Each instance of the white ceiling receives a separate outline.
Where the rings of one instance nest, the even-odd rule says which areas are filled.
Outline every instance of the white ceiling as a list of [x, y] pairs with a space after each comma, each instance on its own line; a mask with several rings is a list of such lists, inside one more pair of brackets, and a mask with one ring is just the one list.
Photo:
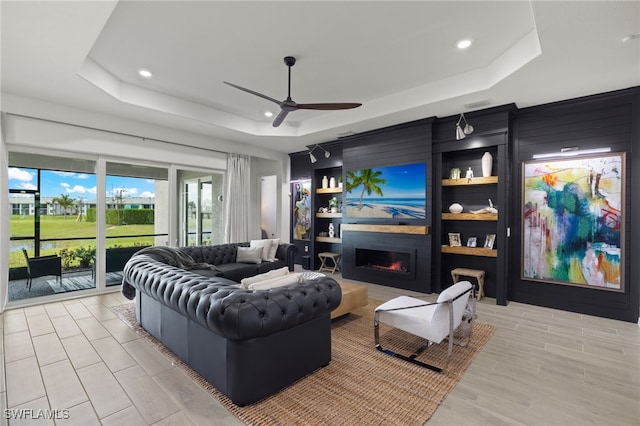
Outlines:
[[[443, 116], [511, 103], [521, 107], [640, 85], [640, 39], [622, 40], [627, 36], [640, 34], [640, 1], [493, 1], [407, 1], [226, 1], [1, 1], [1, 93], [42, 100], [89, 111], [160, 125], [231, 141], [243, 142], [284, 152], [298, 151], [311, 144], [331, 140], [346, 132], [360, 132], [431, 116]], [[278, 105], [222, 84], [223, 79], [283, 101], [287, 94], [287, 70], [282, 58], [290, 54], [298, 59], [292, 70], [292, 99], [298, 102], [362, 102], [362, 107], [341, 112], [297, 111], [290, 114], [281, 127], [273, 128], [264, 111], [278, 112]], [[471, 37], [475, 43], [466, 51], [456, 49], [456, 41]], [[155, 73], [152, 79], [144, 79], [136, 72], [145, 67]]]

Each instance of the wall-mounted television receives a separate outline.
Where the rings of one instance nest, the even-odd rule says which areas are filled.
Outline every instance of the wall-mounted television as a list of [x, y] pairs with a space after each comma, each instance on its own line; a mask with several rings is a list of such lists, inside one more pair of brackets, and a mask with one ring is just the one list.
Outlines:
[[346, 175], [346, 217], [351, 218], [419, 219], [426, 219], [426, 163], [412, 163], [414, 164], [398, 165], [367, 169], [349, 170]]

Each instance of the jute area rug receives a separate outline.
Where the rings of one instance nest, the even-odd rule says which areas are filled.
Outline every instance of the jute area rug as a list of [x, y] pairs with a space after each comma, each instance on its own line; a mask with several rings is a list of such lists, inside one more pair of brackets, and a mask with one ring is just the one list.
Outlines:
[[[172, 358], [185, 372], [219, 401], [226, 408], [247, 425], [423, 425], [460, 379], [471, 362], [493, 335], [496, 328], [476, 321], [467, 347], [454, 346], [453, 354], [447, 364], [447, 342], [431, 346], [416, 359], [421, 361], [445, 367], [444, 373], [438, 373], [382, 353], [375, 349], [373, 333], [373, 311], [381, 302], [369, 298], [369, 305], [332, 322], [332, 360], [329, 365], [303, 378], [276, 394], [249, 406], [239, 408], [182, 362], [136, 323], [134, 303], [112, 308], [120, 318], [156, 345], [160, 351]], [[382, 346], [409, 355], [424, 343], [421, 339], [381, 324], [380, 333]]]

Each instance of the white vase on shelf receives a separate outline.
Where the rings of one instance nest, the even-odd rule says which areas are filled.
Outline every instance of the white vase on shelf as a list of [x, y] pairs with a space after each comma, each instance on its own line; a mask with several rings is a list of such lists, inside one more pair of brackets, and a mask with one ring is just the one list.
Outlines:
[[449, 211], [454, 214], [458, 214], [462, 212], [463, 211], [463, 207], [461, 204], [457, 203], [454, 203], [449, 206]]
[[330, 179], [329, 183], [329, 187], [332, 188], [336, 188], [336, 182], [335, 177], [332, 176]]
[[322, 187], [323, 189], [327, 189], [328, 187], [328, 181], [327, 176], [323, 176], [322, 183]]
[[490, 177], [492, 174], [492, 166], [493, 158], [490, 152], [485, 152], [483, 156], [482, 157], [482, 173], [483, 177]]
[[335, 228], [333, 223], [330, 223], [328, 229], [328, 234], [330, 238], [333, 238], [335, 235]]

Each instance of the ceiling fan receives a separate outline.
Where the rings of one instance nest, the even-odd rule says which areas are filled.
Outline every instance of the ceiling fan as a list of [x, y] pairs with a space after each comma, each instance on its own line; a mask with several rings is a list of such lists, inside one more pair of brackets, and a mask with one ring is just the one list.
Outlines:
[[292, 100], [290, 95], [291, 89], [291, 67], [295, 64], [296, 60], [293, 56], [288, 56], [284, 58], [284, 62], [288, 68], [288, 96], [283, 102], [252, 90], [224, 81], [225, 84], [254, 95], [273, 102], [279, 105], [281, 109], [280, 113], [276, 117], [273, 122], [273, 127], [278, 127], [284, 120], [288, 113], [299, 109], [318, 110], [339, 110], [356, 108], [362, 105], [361, 103], [313, 103], [299, 104]]

